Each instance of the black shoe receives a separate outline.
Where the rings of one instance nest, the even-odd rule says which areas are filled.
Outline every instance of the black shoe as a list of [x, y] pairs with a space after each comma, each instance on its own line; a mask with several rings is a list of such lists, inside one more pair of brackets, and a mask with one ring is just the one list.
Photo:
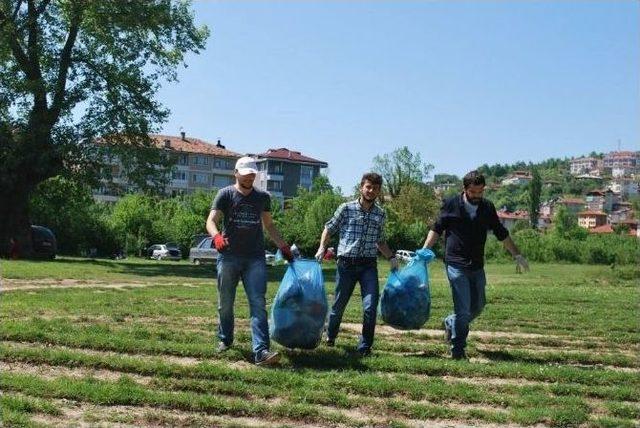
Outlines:
[[223, 342], [220, 342], [217, 347], [217, 352], [220, 353], [224, 352], [230, 349], [232, 345], [228, 345]]
[[363, 349], [358, 349], [357, 351], [360, 357], [366, 357], [371, 355], [371, 349], [369, 348], [361, 348]]
[[255, 360], [255, 364], [259, 366], [267, 366], [272, 365], [278, 362], [280, 355], [276, 352], [272, 352], [268, 350], [263, 350], [258, 353]]
[[326, 346], [329, 347], [334, 347], [335, 345], [335, 339], [331, 339], [327, 338], [325, 342]]
[[460, 351], [452, 351], [452, 352], [451, 356], [453, 360], [463, 360], [468, 361], [468, 358], [464, 350]]

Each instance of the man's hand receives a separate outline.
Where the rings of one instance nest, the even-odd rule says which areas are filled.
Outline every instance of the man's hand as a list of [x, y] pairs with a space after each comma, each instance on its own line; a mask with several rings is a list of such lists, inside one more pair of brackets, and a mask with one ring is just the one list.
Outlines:
[[513, 257], [516, 263], [516, 272], [519, 273], [525, 272], [529, 271], [529, 266], [527, 261], [525, 257], [520, 254], [517, 255]]
[[319, 262], [321, 263], [324, 257], [324, 256], [326, 249], [322, 246], [320, 246], [317, 251], [315, 255], [315, 259]]
[[282, 257], [290, 263], [294, 260], [294, 257], [291, 251], [291, 249], [289, 245], [286, 244], [278, 248], [281, 250]]
[[398, 266], [398, 261], [396, 257], [394, 256], [392, 256], [389, 260], [391, 270], [397, 270], [399, 265]]
[[229, 245], [228, 240], [225, 235], [221, 233], [217, 233], [213, 238], [214, 245], [217, 251], [222, 251]]

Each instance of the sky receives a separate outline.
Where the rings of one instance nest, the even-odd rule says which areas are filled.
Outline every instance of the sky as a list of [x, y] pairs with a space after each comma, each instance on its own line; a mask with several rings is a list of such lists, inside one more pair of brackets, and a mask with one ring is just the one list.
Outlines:
[[351, 1], [195, 1], [193, 7], [197, 25], [207, 25], [212, 33], [203, 52], [186, 56], [187, 67], [179, 70], [179, 82], [163, 83], [158, 99], [173, 112], [161, 132], [174, 136], [181, 132], [214, 143], [219, 137], [229, 150], [241, 153], [261, 153], [270, 148], [286, 147], [330, 164], [326, 172], [332, 184], [348, 192], [373, 165], [373, 158], [405, 146], [434, 166], [433, 173], [450, 173], [460, 175], [483, 164], [531, 162], [618, 150], [640, 150], [640, 1], [524, 1], [504, 2], [474, 1], [390, 1]]

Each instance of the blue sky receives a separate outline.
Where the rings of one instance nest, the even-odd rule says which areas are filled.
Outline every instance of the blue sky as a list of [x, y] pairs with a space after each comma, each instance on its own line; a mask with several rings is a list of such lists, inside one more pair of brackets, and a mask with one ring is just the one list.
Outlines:
[[434, 172], [462, 174], [484, 163], [510, 163], [609, 151], [618, 148], [640, 151], [640, 1], [493, 2], [379, 1], [280, 2], [194, 1], [195, 21], [208, 25], [212, 34], [203, 53], [187, 57], [188, 67], [179, 71], [179, 82], [164, 84], [159, 98], [173, 112], [161, 131], [178, 136], [181, 126], [188, 135], [214, 142], [220, 137], [227, 148], [237, 152], [263, 152], [269, 148], [288, 147], [329, 163], [328, 174], [332, 183], [348, 191], [371, 166], [373, 157], [406, 145], [434, 166]]

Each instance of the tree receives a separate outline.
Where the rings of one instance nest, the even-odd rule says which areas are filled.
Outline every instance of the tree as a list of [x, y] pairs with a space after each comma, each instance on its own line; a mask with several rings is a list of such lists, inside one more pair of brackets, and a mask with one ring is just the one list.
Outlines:
[[412, 183], [423, 183], [429, 178], [430, 174], [433, 169], [433, 165], [422, 162], [420, 153], [414, 154], [405, 146], [388, 153], [381, 156], [376, 156], [373, 160], [373, 170], [381, 175], [384, 180], [383, 186], [386, 191], [392, 198], [396, 198], [400, 193], [404, 185]]
[[579, 226], [576, 216], [572, 214], [564, 206], [560, 206], [557, 210], [554, 216], [553, 227], [553, 233], [558, 237], [562, 239], [570, 239], [584, 240], [588, 234], [587, 230]]
[[529, 211], [531, 228], [536, 229], [538, 223], [540, 202], [541, 196], [542, 182], [540, 174], [537, 168], [534, 167], [532, 170], [532, 179], [529, 184], [528, 193]]
[[[167, 162], [161, 152], [153, 148], [148, 136], [169, 112], [154, 100], [161, 79], [176, 80], [176, 68], [184, 62], [184, 54], [201, 50], [209, 33], [207, 27], [195, 28], [188, 2], [132, 0], [126, 1], [113, 0], [95, 1], [73, 0], [3, 0], [0, 4], [0, 166], [0, 253], [6, 253], [9, 232], [14, 232], [26, 253], [30, 252], [28, 201], [35, 188], [46, 179], [59, 175], [75, 178], [90, 184], [94, 183], [109, 155], [118, 156], [130, 177], [143, 187], [166, 175], [158, 165], [167, 167]], [[96, 144], [96, 137], [101, 137], [100, 144]]]

